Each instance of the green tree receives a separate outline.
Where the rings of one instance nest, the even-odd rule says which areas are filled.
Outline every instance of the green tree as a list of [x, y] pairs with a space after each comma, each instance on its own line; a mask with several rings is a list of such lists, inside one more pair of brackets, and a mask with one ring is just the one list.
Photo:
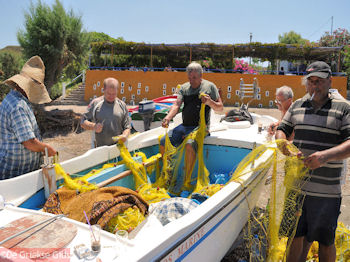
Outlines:
[[350, 78], [349, 80], [350, 72], [350, 45], [346, 45], [348, 46], [344, 46], [344, 51], [342, 53], [344, 56], [343, 66], [348, 78], [347, 81], [347, 89], [350, 90]]
[[[15, 53], [13, 52], [5, 51], [0, 53], [0, 82], [1, 82], [20, 72], [21, 69], [24, 63], [23, 59], [22, 59], [21, 55]], [[9, 92], [10, 88], [4, 84], [0, 83], [0, 101], [4, 98], [7, 93]]]
[[45, 77], [45, 84], [49, 92], [52, 86], [58, 81], [61, 76], [62, 72], [66, 66], [73, 62], [83, 65], [88, 49], [88, 35], [83, 31], [83, 27], [81, 17], [75, 15], [73, 10], [66, 12], [59, 0], [56, 0], [52, 7], [50, 7], [39, 0], [36, 5], [32, 3], [27, 13], [25, 13], [25, 30], [20, 30], [17, 34], [18, 40], [24, 51], [26, 58], [29, 58], [34, 55], [38, 55], [42, 58], [46, 68]]
[[125, 41], [122, 37], [114, 38], [102, 32], [98, 32], [92, 31], [87, 33], [90, 42], [104, 42], [121, 41]]
[[302, 38], [301, 35], [292, 30], [293, 31], [286, 32], [288, 33], [283, 33], [283, 35], [279, 35], [278, 38], [280, 43], [289, 44], [298, 44], [303, 45], [309, 41], [307, 40]]

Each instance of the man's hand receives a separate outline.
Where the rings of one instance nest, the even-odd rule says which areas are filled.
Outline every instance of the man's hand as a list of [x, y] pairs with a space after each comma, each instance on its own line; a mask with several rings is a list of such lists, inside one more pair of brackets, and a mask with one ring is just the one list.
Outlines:
[[277, 141], [276, 139], [277, 146], [280, 151], [286, 156], [296, 156], [299, 158], [301, 158], [303, 155], [301, 151], [297, 150], [293, 146], [291, 142], [284, 139], [278, 139]]
[[276, 129], [277, 129], [279, 123], [277, 122], [273, 123], [271, 123], [268, 128], [268, 130], [267, 130], [269, 135], [271, 136], [275, 134], [276, 133]]
[[126, 142], [127, 138], [127, 136], [126, 136], [122, 134], [123, 135], [121, 135], [118, 137], [120, 141], [121, 140], [124, 144]]
[[48, 156], [51, 157], [55, 155], [56, 154], [56, 150], [51, 146], [49, 144], [45, 144], [45, 146], [48, 150]]
[[310, 155], [304, 159], [304, 164], [307, 168], [312, 169], [310, 170], [316, 169], [320, 167], [326, 163], [327, 162], [324, 154], [322, 151], [318, 151]]
[[101, 133], [103, 128], [103, 124], [101, 123], [97, 123], [94, 125], [94, 129], [95, 133]]
[[205, 104], [206, 105], [210, 106], [211, 101], [212, 101], [211, 97], [207, 94], [201, 94], [201, 102]]
[[166, 116], [164, 119], [163, 117], [162, 124], [163, 129], [164, 128], [168, 128], [170, 121]]
[[48, 150], [48, 156], [50, 157], [55, 155], [56, 153], [56, 151], [53, 147], [46, 143], [44, 143], [40, 141], [36, 138], [35, 138], [22, 142], [23, 146], [27, 149], [34, 152], [41, 152], [45, 154], [45, 148], [49, 149]]

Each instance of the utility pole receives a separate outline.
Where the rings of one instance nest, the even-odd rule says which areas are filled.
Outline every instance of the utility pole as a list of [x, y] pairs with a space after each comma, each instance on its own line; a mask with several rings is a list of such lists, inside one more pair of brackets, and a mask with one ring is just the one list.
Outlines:
[[333, 32], [333, 15], [331, 18], [331, 36]]
[[[251, 46], [252, 36], [252, 33], [250, 31], [250, 42], [249, 42]], [[251, 57], [250, 55], [249, 64], [251, 64]], [[250, 45], [250, 49], [251, 47]]]

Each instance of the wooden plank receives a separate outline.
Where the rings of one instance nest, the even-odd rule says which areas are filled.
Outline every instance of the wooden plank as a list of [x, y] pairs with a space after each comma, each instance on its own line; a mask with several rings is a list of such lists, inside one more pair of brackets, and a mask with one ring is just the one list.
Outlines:
[[[108, 185], [123, 178], [128, 176], [132, 174], [131, 170], [127, 170], [123, 172], [102, 182], [101, 182], [96, 185], [100, 188]], [[145, 163], [141, 163], [146, 167], [147, 167], [155, 163], [158, 159], [157, 159], [152, 162]]]
[[[47, 254], [53, 253], [55, 251], [63, 248], [69, 244], [73, 240], [77, 233], [77, 229], [75, 225], [63, 220], [54, 220], [53, 222], [45, 223], [3, 243], [2, 246], [11, 250], [17, 253], [23, 252], [30, 253], [31, 258], [38, 258]], [[40, 215], [29, 215], [13, 221], [5, 226], [0, 228], [0, 241], [1, 241], [38, 223], [51, 217], [50, 216]]]

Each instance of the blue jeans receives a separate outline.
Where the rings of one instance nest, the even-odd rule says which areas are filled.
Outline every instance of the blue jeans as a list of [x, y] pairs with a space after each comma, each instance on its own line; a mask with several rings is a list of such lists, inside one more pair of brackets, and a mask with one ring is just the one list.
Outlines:
[[[169, 136], [170, 141], [173, 146], [177, 147], [183, 142], [187, 135], [191, 133], [197, 126], [184, 126], [181, 124], [180, 124], [172, 130], [170, 130], [168, 134]], [[197, 151], [197, 146], [198, 148], [197, 142], [191, 139], [189, 140], [188, 140], [187, 144], [191, 144], [195, 151]], [[160, 141], [160, 145], [164, 146], [165, 144], [165, 136], [163, 136]]]

